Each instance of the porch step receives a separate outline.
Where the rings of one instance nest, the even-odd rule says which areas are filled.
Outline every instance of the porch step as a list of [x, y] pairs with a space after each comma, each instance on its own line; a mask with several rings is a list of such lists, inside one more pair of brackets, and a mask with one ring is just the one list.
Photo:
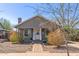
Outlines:
[[34, 44], [33, 47], [32, 51], [35, 52], [42, 52], [43, 50], [42, 45], [40, 44]]
[[33, 40], [33, 43], [43, 43], [42, 40]]

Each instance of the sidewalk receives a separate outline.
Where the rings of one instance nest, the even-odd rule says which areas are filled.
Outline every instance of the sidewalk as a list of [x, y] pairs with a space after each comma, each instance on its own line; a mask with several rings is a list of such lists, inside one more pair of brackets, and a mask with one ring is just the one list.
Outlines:
[[[67, 54], [65, 53], [1, 53], [0, 56], [67, 56]], [[79, 53], [70, 53], [70, 56], [79, 56]]]

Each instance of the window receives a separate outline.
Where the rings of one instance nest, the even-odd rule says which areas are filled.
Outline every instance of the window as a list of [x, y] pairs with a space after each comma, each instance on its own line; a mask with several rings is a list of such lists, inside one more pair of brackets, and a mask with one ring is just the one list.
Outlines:
[[28, 36], [28, 29], [25, 29], [25, 34], [23, 35]]

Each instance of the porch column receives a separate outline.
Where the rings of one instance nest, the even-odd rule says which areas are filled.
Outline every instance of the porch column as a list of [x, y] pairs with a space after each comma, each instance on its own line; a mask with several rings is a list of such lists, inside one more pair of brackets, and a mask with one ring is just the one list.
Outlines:
[[42, 31], [40, 27], [40, 40], [42, 40]]

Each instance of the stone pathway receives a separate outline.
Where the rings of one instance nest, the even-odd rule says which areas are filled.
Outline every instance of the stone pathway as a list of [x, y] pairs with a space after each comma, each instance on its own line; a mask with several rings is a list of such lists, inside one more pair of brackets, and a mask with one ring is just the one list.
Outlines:
[[30, 53], [28, 52], [33, 53], [50, 53], [47, 51], [43, 51], [43, 48], [41, 44], [33, 44], [33, 46], [32, 51], [28, 51], [25, 53]]
[[34, 44], [33, 47], [32, 52], [35, 52], [33, 53], [38, 52], [43, 52], [43, 49], [41, 44]]

